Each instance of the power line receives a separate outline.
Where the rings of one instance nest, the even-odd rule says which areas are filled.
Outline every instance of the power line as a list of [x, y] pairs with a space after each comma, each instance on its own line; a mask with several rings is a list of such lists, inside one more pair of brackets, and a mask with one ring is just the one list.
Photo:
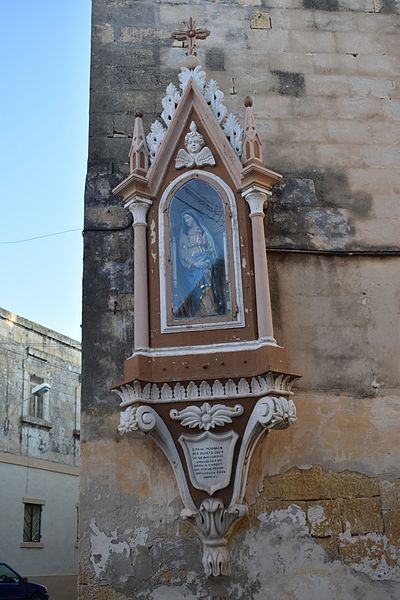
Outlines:
[[[350, 249], [333, 249], [305, 248], [280, 246], [266, 246], [267, 252], [288, 253], [293, 253], [348, 256], [396, 256], [400, 255], [400, 248], [371, 248], [348, 250]], [[132, 227], [133, 217], [132, 215], [127, 225], [121, 227], [72, 229], [52, 233], [19, 240], [5, 241], [0, 241], [0, 245], [23, 243], [26, 242], [60, 235], [72, 232], [80, 231], [83, 235], [88, 232], [117, 232], [126, 230]]]
[[71, 229], [32, 237], [18, 240], [4, 241], [0, 241], [0, 245], [15, 244], [22, 243], [39, 239], [47, 238], [64, 234], [72, 232], [81, 232], [83, 236], [87, 232], [114, 232], [123, 231], [130, 228], [132, 226], [133, 218], [132, 215], [129, 222], [127, 225], [120, 227], [97, 228]]
[[81, 227], [78, 229], [71, 229], [53, 233], [47, 234], [42, 235], [18, 240], [6, 241], [0, 241], [1, 246], [2, 245], [11, 244], [16, 244], [30, 241], [45, 238], [56, 236], [72, 232], [82, 231]]

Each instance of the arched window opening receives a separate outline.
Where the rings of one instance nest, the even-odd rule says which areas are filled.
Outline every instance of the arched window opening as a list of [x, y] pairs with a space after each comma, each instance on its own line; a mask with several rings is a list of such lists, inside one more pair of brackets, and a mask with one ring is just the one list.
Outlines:
[[213, 319], [232, 314], [232, 298], [229, 263], [226, 220], [226, 207], [221, 195], [213, 185], [199, 178], [194, 178], [181, 185], [173, 196], [169, 206], [169, 231], [172, 289], [172, 320], [193, 319]]
[[192, 330], [204, 330], [237, 327], [245, 327], [244, 314], [237, 210], [235, 196], [225, 181], [214, 174], [201, 169], [179, 175], [165, 190], [159, 204], [160, 258], [160, 306], [161, 332], [165, 333]]

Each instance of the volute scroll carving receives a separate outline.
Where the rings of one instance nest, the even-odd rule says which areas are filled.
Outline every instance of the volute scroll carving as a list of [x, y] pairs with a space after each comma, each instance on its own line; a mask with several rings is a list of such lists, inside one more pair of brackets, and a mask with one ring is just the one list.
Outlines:
[[[174, 438], [155, 408], [146, 405], [136, 406], [129, 406], [121, 412], [121, 420], [118, 429], [122, 436], [130, 432], [151, 435], [164, 453], [173, 468], [184, 506], [181, 512], [181, 518], [190, 521], [198, 533], [203, 545], [203, 566], [207, 576], [227, 575], [230, 571], [230, 559], [228, 547], [228, 537], [231, 526], [246, 515], [248, 510], [244, 497], [250, 459], [257, 442], [271, 429], [287, 428], [296, 422], [296, 408], [293, 399], [266, 395], [260, 398], [249, 413], [241, 404], [231, 407], [205, 403], [201, 406], [190, 406], [180, 411], [172, 407], [169, 413], [172, 421], [180, 420], [182, 426], [203, 429], [203, 433], [192, 436], [181, 436], [178, 441]], [[225, 456], [225, 468], [225, 481], [215, 485], [198, 482], [196, 472], [201, 466], [201, 453], [211, 452], [214, 447], [213, 460], [217, 461], [220, 447], [226, 449]], [[205, 415], [214, 416], [214, 427], [220, 426], [225, 428], [231, 424], [233, 416], [246, 416], [247, 424], [241, 436], [231, 429], [222, 434], [209, 432], [213, 420], [201, 421]], [[177, 448], [179, 443], [182, 445], [191, 482], [198, 489], [207, 491], [208, 495], [196, 506], [186, 479], [185, 470]], [[219, 489], [225, 489], [231, 485], [232, 489], [229, 505], [225, 506], [221, 499], [213, 495]], [[236, 443], [239, 449], [235, 469], [232, 473], [233, 451]], [[205, 445], [211, 439], [210, 446]]]

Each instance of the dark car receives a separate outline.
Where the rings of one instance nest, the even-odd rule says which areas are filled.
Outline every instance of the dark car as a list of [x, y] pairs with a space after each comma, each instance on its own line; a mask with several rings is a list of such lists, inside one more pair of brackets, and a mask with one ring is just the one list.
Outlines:
[[48, 592], [46, 587], [40, 584], [29, 582], [26, 577], [22, 577], [4, 562], [0, 562], [0, 600], [48, 600], [49, 598]]

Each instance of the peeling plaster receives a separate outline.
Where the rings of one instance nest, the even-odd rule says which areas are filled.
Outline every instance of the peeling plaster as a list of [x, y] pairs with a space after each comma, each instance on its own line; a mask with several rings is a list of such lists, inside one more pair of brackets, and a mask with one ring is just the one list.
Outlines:
[[155, 221], [153, 218], [150, 225], [150, 239], [151, 245], [154, 245], [156, 242], [156, 226]]
[[91, 549], [90, 559], [97, 577], [99, 577], [105, 570], [108, 561], [112, 553], [121, 554], [125, 554], [129, 557], [130, 548], [127, 542], [117, 542], [118, 537], [117, 530], [112, 531], [110, 536], [108, 536], [98, 528], [95, 522], [95, 518], [93, 518], [90, 523], [90, 528], [92, 532], [90, 537]]
[[319, 525], [323, 523], [326, 519], [325, 512], [322, 506], [318, 505], [309, 508], [308, 511], [307, 515], [310, 522], [311, 522], [315, 525]]
[[[176, 587], [172, 587], [164, 585], [154, 590], [151, 595], [151, 600], [188, 600], [189, 596], [185, 593], [180, 592]], [[190, 598], [194, 598], [191, 594]]]
[[[346, 545], [357, 546], [362, 546], [362, 551], [355, 549], [354, 555], [358, 560], [351, 560], [351, 567], [355, 570], [363, 573], [374, 580], [388, 580], [400, 582], [400, 569], [398, 549], [389, 543], [386, 534], [370, 533], [357, 536], [352, 536], [348, 525], [345, 532], [339, 535], [339, 539]], [[389, 565], [386, 559], [386, 555], [395, 564]]]
[[132, 549], [137, 547], [138, 546], [145, 546], [148, 538], [149, 531], [149, 527], [139, 527], [132, 533], [134, 533], [134, 537], [130, 540], [129, 544]]
[[[382, 579], [398, 580], [398, 570], [388, 567], [382, 555], [382, 546], [391, 551], [385, 535], [373, 534], [362, 536], [351, 536], [349, 531], [342, 535], [343, 540], [354, 542], [365, 539], [371, 546], [370, 558], [367, 553], [360, 557], [360, 562], [347, 566], [337, 558], [332, 558], [319, 543], [311, 537], [306, 518], [306, 513], [298, 506], [292, 503], [287, 509], [258, 514], [260, 529], [246, 532], [234, 542], [238, 552], [234, 558], [235, 582], [230, 583], [227, 596], [231, 599], [248, 598], [255, 600], [265, 600], [267, 589], [269, 598], [276, 600], [338, 600], [355, 600], [384, 598], [396, 600], [399, 596], [399, 587], [393, 582], [383, 582]], [[315, 517], [323, 520], [324, 514], [322, 507], [315, 507]], [[257, 587], [250, 592], [248, 582], [257, 582]]]

